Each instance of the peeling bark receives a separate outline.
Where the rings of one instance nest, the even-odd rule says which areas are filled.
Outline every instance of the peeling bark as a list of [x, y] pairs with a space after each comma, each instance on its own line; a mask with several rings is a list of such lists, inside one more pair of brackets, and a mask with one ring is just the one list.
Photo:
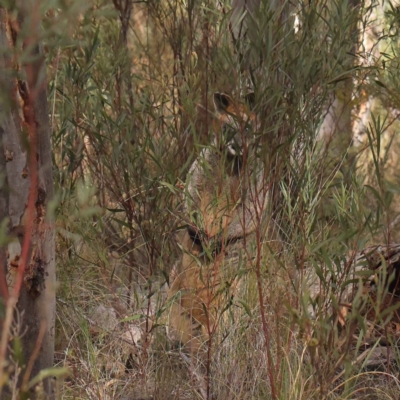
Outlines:
[[[42, 370], [53, 366], [54, 351], [55, 299], [55, 240], [53, 224], [46, 217], [47, 205], [53, 196], [53, 187], [51, 157], [51, 135], [47, 105], [46, 81], [44, 57], [38, 45], [34, 43], [35, 33], [29, 38], [22, 38], [23, 49], [31, 48], [32, 62], [21, 67], [13, 57], [19, 31], [19, 24], [23, 23], [23, 19], [12, 20], [5, 9], [0, 9], [0, 47], [2, 51], [0, 55], [0, 68], [2, 72], [0, 80], [0, 130], [2, 147], [0, 151], [0, 173], [6, 177], [0, 189], [0, 215], [1, 221], [8, 219], [7, 233], [11, 240], [7, 250], [8, 259], [6, 264], [6, 248], [0, 249], [0, 261], [7, 276], [8, 291], [0, 285], [3, 302], [15, 298], [17, 302], [14, 313], [21, 321], [20, 332], [25, 332], [20, 339], [22, 344], [23, 362], [19, 376], [19, 384], [23, 392], [25, 384]], [[45, 381], [44, 388], [47, 398], [53, 398], [50, 381]], [[35, 24], [34, 17], [25, 9], [28, 24]], [[4, 322], [2, 335], [10, 335]], [[28, 395], [32, 399], [37, 398], [37, 394], [33, 391]]]

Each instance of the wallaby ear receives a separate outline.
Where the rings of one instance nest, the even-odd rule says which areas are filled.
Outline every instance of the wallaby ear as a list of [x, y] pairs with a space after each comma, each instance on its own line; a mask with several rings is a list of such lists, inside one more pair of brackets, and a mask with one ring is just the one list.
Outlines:
[[215, 92], [213, 96], [214, 105], [217, 112], [222, 113], [227, 113], [228, 111], [229, 106], [232, 105], [233, 102], [230, 96], [226, 94]]
[[244, 99], [246, 104], [249, 108], [250, 110], [254, 110], [256, 101], [256, 97], [254, 92], [251, 92], [247, 94]]

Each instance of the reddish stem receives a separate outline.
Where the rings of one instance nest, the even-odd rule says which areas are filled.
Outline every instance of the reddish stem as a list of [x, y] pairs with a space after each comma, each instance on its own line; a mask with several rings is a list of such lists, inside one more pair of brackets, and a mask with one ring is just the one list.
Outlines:
[[[34, 224], [35, 204], [37, 196], [37, 184], [38, 180], [37, 167], [37, 142], [35, 116], [34, 109], [33, 110], [34, 98], [33, 93], [29, 91], [24, 110], [24, 116], [28, 131], [29, 142], [30, 146], [29, 151], [29, 171], [31, 184], [30, 186], [26, 211], [26, 222], [20, 262], [18, 266], [16, 284], [15, 284], [13, 293], [16, 298], [19, 294], [21, 287], [28, 260], [33, 228]], [[29, 77], [32, 73], [32, 67], [30, 66], [26, 68], [29, 82]]]

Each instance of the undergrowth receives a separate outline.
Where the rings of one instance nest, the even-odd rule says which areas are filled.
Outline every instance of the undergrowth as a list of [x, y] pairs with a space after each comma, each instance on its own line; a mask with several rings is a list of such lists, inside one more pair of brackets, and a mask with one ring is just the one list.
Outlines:
[[[399, 206], [397, 160], [388, 156], [399, 144], [395, 130], [397, 125], [378, 108], [371, 112], [363, 144], [354, 151], [351, 141], [351, 120], [331, 138], [319, 137], [329, 107], [350, 87], [350, 99], [346, 107], [354, 106], [363, 89], [395, 108], [398, 90], [395, 81], [398, 52], [395, 46], [371, 66], [364, 68], [358, 48], [376, 4], [354, 3], [336, 0], [322, 4], [301, 3], [295, 8], [285, 3], [282, 8], [263, 5], [257, 14], [249, 12], [238, 21], [231, 18], [230, 4], [198, 1], [187, 2], [91, 2], [76, 23], [68, 45], [49, 47], [48, 52], [52, 112], [55, 177], [59, 197], [57, 246], [59, 286], [57, 304], [57, 363], [71, 369], [71, 374], [60, 387], [62, 398], [119, 399], [200, 399], [198, 375], [209, 381], [210, 397], [221, 399], [399, 399], [397, 325], [390, 331], [388, 321], [398, 311], [390, 304], [384, 314], [380, 306], [388, 291], [384, 282], [377, 285], [380, 298], [372, 300], [362, 287], [375, 274], [359, 262], [358, 253], [372, 243], [390, 244], [396, 236], [394, 220]], [[213, 92], [228, 92], [237, 98], [250, 89], [255, 92], [257, 123], [252, 139], [258, 150], [254, 161], [263, 165], [271, 199], [264, 211], [269, 220], [267, 233], [254, 245], [254, 259], [238, 273], [238, 289], [226, 301], [218, 332], [213, 336], [209, 360], [192, 356], [190, 366], [165, 335], [170, 305], [166, 295], [174, 265], [181, 259], [180, 238], [189, 220], [182, 205], [187, 170], [204, 148], [212, 148], [215, 132], [215, 113], [211, 100]], [[383, 340], [392, 344], [394, 360], [377, 369], [368, 369], [368, 358]], [[392, 38], [380, 38], [393, 44], [397, 39], [397, 14], [387, 14], [384, 21], [394, 30]], [[372, 327], [378, 327], [379, 335], [374, 336]]]

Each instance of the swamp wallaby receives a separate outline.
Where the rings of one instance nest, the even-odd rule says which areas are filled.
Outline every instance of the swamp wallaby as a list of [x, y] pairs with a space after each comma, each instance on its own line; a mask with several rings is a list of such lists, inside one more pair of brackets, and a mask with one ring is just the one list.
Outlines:
[[228, 309], [237, 285], [239, 276], [245, 273], [254, 254], [254, 245], [256, 237], [260, 238], [265, 224], [264, 212], [268, 197], [268, 187], [265, 183], [263, 163], [257, 159], [257, 151], [254, 144], [257, 130], [257, 117], [253, 110], [254, 94], [247, 95], [243, 103], [236, 102], [226, 94], [214, 93], [214, 102], [218, 117], [214, 127], [214, 140], [212, 145], [202, 150], [188, 172], [185, 190], [185, 211], [188, 222], [188, 226], [181, 243], [183, 251], [182, 260], [174, 268], [170, 278], [171, 285], [168, 297], [172, 303], [169, 321], [169, 335], [171, 339], [180, 341], [193, 352], [198, 352], [203, 343], [212, 338], [224, 311]]

